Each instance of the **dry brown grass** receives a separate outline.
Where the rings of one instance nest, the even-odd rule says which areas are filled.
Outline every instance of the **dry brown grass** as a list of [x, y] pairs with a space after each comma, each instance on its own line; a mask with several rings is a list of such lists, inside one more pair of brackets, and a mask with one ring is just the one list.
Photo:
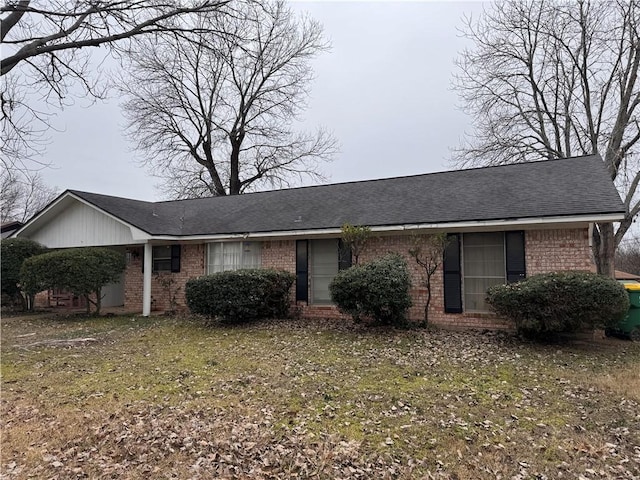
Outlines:
[[[524, 344], [505, 334], [364, 329], [335, 323], [271, 322], [240, 327], [207, 327], [189, 319], [115, 317], [99, 319], [3, 318], [2, 333], [1, 478], [449, 478], [453, 479], [640, 478], [640, 420], [638, 404], [640, 346], [623, 341], [545, 346]], [[47, 341], [89, 337], [98, 341], [66, 344]]]
[[606, 390], [619, 397], [631, 400], [640, 404], [640, 369], [636, 364], [635, 368], [631, 368], [604, 373], [594, 376], [591, 381], [597, 387]]

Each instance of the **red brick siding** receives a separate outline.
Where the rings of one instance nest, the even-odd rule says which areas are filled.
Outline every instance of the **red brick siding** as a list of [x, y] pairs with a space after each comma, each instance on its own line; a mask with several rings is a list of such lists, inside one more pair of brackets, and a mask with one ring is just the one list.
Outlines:
[[[186, 281], [191, 278], [200, 276], [205, 273], [205, 263], [206, 244], [182, 244], [181, 249], [181, 261], [180, 272], [173, 273], [167, 272], [152, 275], [152, 283], [151, 294], [152, 298], [151, 309], [157, 311], [164, 311], [170, 309], [170, 299], [168, 293], [159, 282], [159, 276], [170, 276], [176, 280], [172, 289], [180, 288], [176, 297], [178, 309], [185, 309], [186, 305], [184, 292]], [[143, 276], [142, 269], [143, 247], [132, 247], [127, 249], [127, 253], [132, 253], [131, 260], [127, 266], [125, 277], [125, 308], [133, 310], [142, 310]]]
[[262, 246], [261, 253], [262, 268], [269, 268], [282, 269], [291, 272], [295, 274], [296, 268], [296, 240], [274, 240], [261, 242]]
[[[589, 243], [587, 228], [575, 229], [534, 230], [525, 232], [525, 248], [527, 275], [557, 270], [586, 270], [593, 264]], [[410, 237], [405, 235], [392, 236], [382, 236], [372, 239], [360, 259], [360, 263], [365, 263], [375, 258], [390, 252], [400, 253], [406, 258], [412, 278], [412, 286], [411, 293], [414, 303], [409, 312], [409, 318], [414, 321], [421, 321], [424, 317], [427, 290], [424, 286], [425, 273], [408, 254], [410, 246]], [[432, 276], [432, 295], [429, 312], [429, 322], [449, 327], [470, 328], [511, 328], [509, 323], [491, 314], [474, 313], [448, 314], [444, 312], [443, 274], [441, 268]], [[310, 318], [343, 318], [334, 306], [318, 306], [302, 304], [301, 309], [302, 316]], [[279, 255], [287, 259], [290, 271], [295, 271], [295, 242], [291, 242], [291, 254], [280, 251]], [[269, 266], [278, 266], [277, 261]]]
[[[588, 270], [593, 263], [589, 243], [587, 227], [580, 229], [558, 229], [525, 231], [525, 256], [527, 276], [559, 270]], [[491, 314], [465, 313], [459, 314], [448, 314], [444, 312], [444, 301], [441, 269], [433, 276], [438, 280], [435, 288], [437, 300], [431, 304], [429, 318], [434, 323], [453, 327], [468, 328], [511, 328], [511, 324]]]
[[[559, 270], [587, 270], [593, 265], [587, 228], [573, 229], [532, 230], [525, 232], [525, 248], [527, 275]], [[414, 321], [423, 320], [426, 301], [426, 289], [424, 285], [424, 272], [408, 254], [411, 238], [407, 235], [390, 235], [373, 238], [361, 256], [360, 262], [364, 263], [390, 252], [398, 253], [406, 257], [412, 279], [411, 292], [414, 302], [409, 312], [409, 318]], [[458, 314], [445, 314], [444, 309], [443, 275], [440, 267], [432, 278], [432, 296], [429, 315], [429, 322], [449, 327], [470, 328], [509, 328], [509, 324], [491, 314], [466, 313]], [[262, 267], [282, 269], [295, 274], [296, 262], [296, 240], [273, 240], [261, 242]], [[184, 308], [184, 285], [187, 279], [205, 274], [206, 244], [193, 245], [182, 245], [181, 272], [172, 274], [181, 288], [178, 298], [178, 305]], [[125, 284], [125, 305], [129, 308], [142, 310], [142, 293], [141, 248], [137, 248], [139, 255], [133, 258], [127, 268]], [[344, 318], [334, 306], [310, 305], [302, 302], [298, 305], [301, 316], [305, 318]], [[154, 275], [152, 283], [152, 310], [166, 310], [169, 306], [168, 299]], [[292, 289], [291, 300], [295, 301], [295, 289]]]
[[561, 270], [590, 270], [594, 265], [589, 239], [588, 229], [567, 229], [537, 230], [527, 232], [525, 242], [527, 276]]

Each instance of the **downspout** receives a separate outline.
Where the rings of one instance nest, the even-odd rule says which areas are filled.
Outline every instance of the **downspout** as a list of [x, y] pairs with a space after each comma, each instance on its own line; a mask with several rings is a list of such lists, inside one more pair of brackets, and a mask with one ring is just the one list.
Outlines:
[[151, 311], [151, 289], [152, 267], [152, 245], [148, 242], [144, 244], [144, 255], [143, 284], [143, 309], [142, 316], [149, 316]]
[[596, 261], [596, 257], [593, 246], [594, 245], [593, 236], [595, 227], [595, 223], [594, 222], [590, 222], [588, 228], [588, 241], [589, 249], [591, 256], [591, 260], [593, 265], [596, 269], [596, 274], [598, 271], [597, 263]]

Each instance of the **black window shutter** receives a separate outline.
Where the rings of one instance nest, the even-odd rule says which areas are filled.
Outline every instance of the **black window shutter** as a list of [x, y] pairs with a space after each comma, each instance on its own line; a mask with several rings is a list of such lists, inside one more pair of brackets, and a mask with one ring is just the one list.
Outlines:
[[463, 312], [462, 305], [461, 270], [460, 243], [460, 234], [448, 234], [447, 239], [448, 243], [444, 253], [443, 265], [444, 277], [444, 308], [446, 313], [459, 313]]
[[175, 273], [180, 272], [181, 262], [181, 245], [171, 245], [171, 272]]
[[144, 258], [145, 258], [144, 253], [145, 250], [144, 247], [141, 250], [141, 256], [140, 254], [141, 262], [141, 270], [143, 274], [144, 272], [144, 263], [145, 265]]
[[341, 238], [338, 241], [338, 270], [344, 270], [350, 268], [352, 265], [352, 252], [349, 246], [345, 245]]
[[524, 231], [507, 231], [505, 235], [506, 265], [506, 272], [507, 282], [510, 283], [516, 282], [526, 278], [525, 245], [525, 236]]
[[308, 240], [296, 240], [296, 301], [308, 301]]

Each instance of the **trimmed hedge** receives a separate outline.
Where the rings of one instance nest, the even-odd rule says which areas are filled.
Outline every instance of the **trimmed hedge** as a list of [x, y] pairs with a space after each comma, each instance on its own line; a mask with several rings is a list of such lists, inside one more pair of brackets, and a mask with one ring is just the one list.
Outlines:
[[[31, 295], [50, 288], [58, 288], [72, 292], [87, 299], [87, 312], [89, 313], [91, 304], [96, 305], [96, 314], [100, 314], [102, 295], [102, 286], [118, 281], [126, 266], [124, 255], [111, 249], [94, 247], [59, 250], [28, 258], [22, 265], [20, 276], [23, 289]], [[95, 296], [95, 300], [91, 298], [91, 294]]]
[[290, 305], [289, 292], [295, 279], [294, 275], [289, 272], [271, 269], [247, 269], [243, 270], [221, 272], [189, 280], [186, 285], [185, 292], [187, 305], [191, 312], [209, 317], [216, 317], [227, 322], [236, 323], [265, 318], [282, 318], [288, 316]]
[[519, 334], [531, 338], [540, 338], [551, 337], [558, 333], [573, 332], [583, 329], [606, 328], [614, 326], [627, 314], [629, 307], [629, 297], [623, 285], [611, 278], [587, 272], [570, 271], [536, 275], [518, 283], [492, 286], [487, 293], [487, 301], [497, 314], [513, 321]]
[[13, 301], [18, 300], [26, 307], [24, 303], [24, 299], [21, 294], [20, 281], [20, 270], [24, 261], [28, 258], [44, 253], [46, 249], [44, 246], [32, 240], [21, 238], [13, 238], [9, 239], [3, 239], [0, 244], [1, 293], [10, 297]]
[[411, 283], [406, 260], [398, 254], [389, 254], [379, 259], [363, 265], [358, 265], [339, 272], [329, 285], [332, 300], [337, 306], [341, 312], [348, 314], [357, 322], [363, 319], [370, 319], [383, 324], [399, 324], [404, 322], [408, 308], [412, 305], [410, 290]]

